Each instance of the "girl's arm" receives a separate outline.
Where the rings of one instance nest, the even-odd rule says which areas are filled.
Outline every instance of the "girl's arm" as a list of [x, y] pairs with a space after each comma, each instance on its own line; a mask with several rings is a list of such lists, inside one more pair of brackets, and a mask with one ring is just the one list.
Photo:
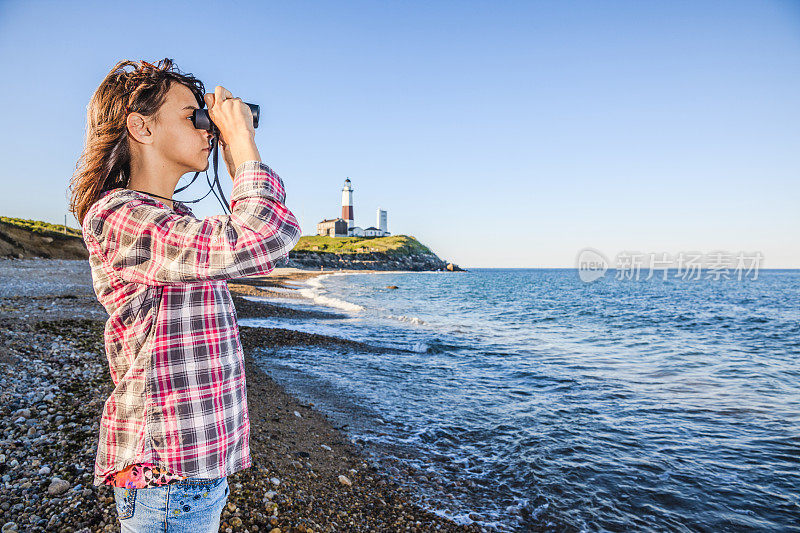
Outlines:
[[142, 197], [125, 189], [115, 191], [97, 201], [90, 209], [83, 222], [84, 239], [91, 252], [95, 253], [117, 277], [124, 281], [149, 285], [162, 285], [226, 279], [265, 274], [273, 270], [277, 261], [284, 258], [297, 243], [302, 233], [299, 223], [285, 204], [285, 193], [282, 179], [262, 162], [253, 160], [241, 163], [236, 169], [231, 200], [231, 214], [211, 216], [201, 220], [166, 209], [153, 199]]

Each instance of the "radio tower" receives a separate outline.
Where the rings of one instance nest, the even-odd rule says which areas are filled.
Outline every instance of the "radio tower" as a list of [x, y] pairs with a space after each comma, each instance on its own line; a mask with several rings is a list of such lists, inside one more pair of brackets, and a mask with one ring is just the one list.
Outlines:
[[347, 223], [348, 231], [354, 227], [353, 192], [353, 188], [351, 187], [351, 183], [349, 177], [345, 180], [342, 192], [342, 213], [341, 218], [348, 222]]

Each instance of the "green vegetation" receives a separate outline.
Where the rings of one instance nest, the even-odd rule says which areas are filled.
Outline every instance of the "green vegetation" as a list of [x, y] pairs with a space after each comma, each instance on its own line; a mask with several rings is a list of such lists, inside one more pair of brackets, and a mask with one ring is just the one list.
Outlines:
[[[62, 235], [64, 234], [64, 226], [40, 221], [1, 216], [0, 217], [0, 221], [5, 223], [25, 229], [33, 232], [42, 234], [55, 233]], [[71, 236], [82, 237], [82, 231], [67, 226], [67, 235]]]
[[413, 236], [399, 235], [369, 238], [355, 237], [302, 236], [292, 252], [321, 252], [326, 253], [349, 254], [380, 252], [396, 257], [425, 254], [432, 254], [431, 250], [416, 240]]

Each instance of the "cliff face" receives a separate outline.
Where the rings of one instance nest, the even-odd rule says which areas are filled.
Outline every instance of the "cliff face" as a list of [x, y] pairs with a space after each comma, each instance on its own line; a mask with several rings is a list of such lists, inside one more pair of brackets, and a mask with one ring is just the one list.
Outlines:
[[48, 230], [40, 231], [35, 231], [28, 228], [6, 222], [0, 221], [0, 257], [17, 258], [28, 258], [39, 257], [55, 259], [88, 259], [89, 254], [81, 237]]
[[384, 252], [356, 253], [352, 254], [325, 252], [299, 252], [291, 251], [284, 266], [306, 269], [318, 270], [322, 267], [327, 270], [340, 269], [387, 270], [402, 270], [423, 271], [448, 270], [448, 263], [442, 260], [434, 254], [413, 254], [394, 257]]
[[410, 235], [400, 235], [379, 237], [332, 237], [316, 235], [303, 236], [289, 255], [286, 266], [307, 269], [345, 269], [430, 271], [443, 270], [457, 271], [462, 269], [441, 259], [429, 248]]

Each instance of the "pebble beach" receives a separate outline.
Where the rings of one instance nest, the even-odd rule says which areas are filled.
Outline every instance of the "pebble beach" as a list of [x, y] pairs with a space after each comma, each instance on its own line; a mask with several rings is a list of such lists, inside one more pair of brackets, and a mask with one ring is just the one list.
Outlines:
[[[91, 485], [102, 406], [113, 388], [103, 347], [103, 328], [107, 316], [94, 295], [87, 261], [6, 259], [0, 261], [0, 519], [3, 533], [14, 531], [52, 531], [67, 532], [120, 531], [111, 487]], [[231, 532], [436, 531], [484, 531], [476, 525], [460, 525], [416, 504], [400, 478], [413, 475], [411, 466], [399, 464], [387, 469], [369, 461], [356, 444], [323, 413], [295, 398], [256, 365], [250, 352], [263, 345], [319, 344], [328, 347], [352, 345], [355, 341], [277, 328], [242, 327], [240, 331], [246, 364], [251, 431], [250, 444], [253, 466], [229, 476], [230, 493], [219, 531]], [[268, 277], [229, 281], [239, 317], [293, 317], [300, 313], [316, 313], [240, 298], [245, 295], [295, 298], [286, 282], [301, 281], [326, 272], [278, 268]]]

